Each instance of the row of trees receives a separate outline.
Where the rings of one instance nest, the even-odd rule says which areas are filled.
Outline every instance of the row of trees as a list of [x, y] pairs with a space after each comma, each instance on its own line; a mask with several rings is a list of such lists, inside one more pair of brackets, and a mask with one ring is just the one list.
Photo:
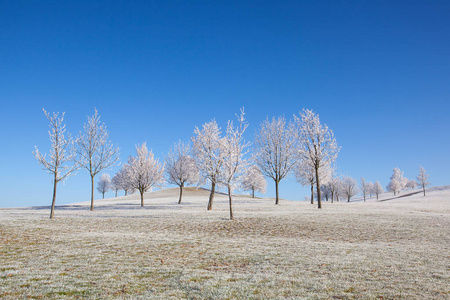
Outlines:
[[390, 182], [387, 186], [387, 190], [393, 192], [394, 195], [398, 194], [402, 190], [409, 189], [413, 189], [417, 187], [422, 188], [424, 196], [426, 195], [426, 189], [430, 184], [429, 179], [429, 175], [421, 165], [419, 168], [419, 173], [415, 180], [410, 180], [403, 176], [404, 172], [397, 168], [393, 168], [393, 174], [390, 178]]
[[[275, 204], [279, 203], [279, 182], [293, 172], [300, 183], [311, 187], [311, 200], [313, 204], [314, 194], [321, 209], [321, 194], [333, 201], [343, 196], [349, 201], [359, 191], [355, 181], [349, 177], [341, 179], [333, 178], [334, 166], [339, 150], [333, 132], [324, 124], [320, 123], [319, 116], [310, 110], [304, 110], [287, 123], [284, 117], [266, 119], [256, 132], [253, 155], [248, 155], [251, 143], [244, 140], [244, 134], [248, 126], [245, 117], [245, 113], [242, 108], [235, 124], [229, 120], [224, 135], [215, 120], [203, 124], [201, 128], [196, 127], [190, 143], [176, 142], [169, 152], [162, 165], [145, 144], [136, 146], [136, 156], [131, 156], [111, 180], [107, 174], [103, 174], [98, 184], [98, 191], [104, 195], [109, 189], [126, 191], [140, 191], [142, 207], [144, 203], [144, 193], [154, 187], [161, 187], [166, 181], [180, 187], [179, 204], [182, 200], [183, 188], [187, 185], [196, 185], [210, 184], [211, 188], [207, 209], [212, 210], [215, 191], [217, 186], [225, 187], [228, 192], [230, 212], [230, 218], [233, 219], [232, 200], [233, 189], [250, 190], [253, 196], [255, 191], [265, 192], [266, 184], [264, 176], [274, 180], [276, 193]], [[94, 177], [104, 169], [118, 164], [119, 156], [119, 148], [114, 146], [109, 140], [105, 124], [101, 122], [97, 110], [90, 116], [77, 137], [73, 139], [69, 134], [65, 135], [64, 112], [60, 117], [58, 113], [51, 115], [44, 110], [44, 114], [50, 121], [50, 129], [51, 150], [48, 158], [36, 148], [34, 154], [38, 160], [54, 177], [54, 185], [52, 205], [50, 218], [53, 218], [57, 183], [74, 174], [77, 169], [82, 168], [88, 171], [91, 181], [91, 211], [94, 207]], [[400, 170], [395, 169], [388, 188], [395, 193], [407, 184]], [[382, 190], [380, 183], [370, 184], [361, 179], [361, 188], [365, 200], [366, 193], [379, 195]], [[426, 178], [418, 183], [425, 188]]]

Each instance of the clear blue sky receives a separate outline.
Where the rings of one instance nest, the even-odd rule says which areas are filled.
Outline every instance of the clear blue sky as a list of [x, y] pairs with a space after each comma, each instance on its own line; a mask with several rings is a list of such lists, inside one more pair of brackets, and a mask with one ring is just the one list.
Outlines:
[[[250, 125], [247, 138], [252, 141], [254, 131], [266, 117], [283, 115], [289, 118], [303, 108], [313, 109], [334, 132], [341, 149], [337, 163], [340, 172], [358, 179], [362, 176], [386, 185], [394, 167], [404, 170], [407, 177], [414, 178], [421, 163], [430, 174], [433, 185], [450, 184], [450, 115], [450, 1], [49, 1], [6, 1], [0, 0], [0, 207], [51, 205], [52, 177], [41, 169], [32, 154], [35, 144], [42, 152], [49, 152], [48, 123], [41, 110], [66, 112], [67, 130], [76, 135], [96, 106], [109, 130], [111, 140], [121, 148], [121, 162], [134, 153], [134, 145], [145, 141], [161, 161], [173, 142], [179, 139], [188, 141], [195, 127], [215, 118], [223, 128], [241, 106], [245, 107]], [[89, 175], [84, 169], [58, 187], [57, 204], [89, 200]], [[281, 183], [280, 197], [303, 200], [308, 191], [290, 179]], [[269, 182], [268, 196], [273, 196], [273, 183]], [[113, 176], [115, 168], [108, 171]]]

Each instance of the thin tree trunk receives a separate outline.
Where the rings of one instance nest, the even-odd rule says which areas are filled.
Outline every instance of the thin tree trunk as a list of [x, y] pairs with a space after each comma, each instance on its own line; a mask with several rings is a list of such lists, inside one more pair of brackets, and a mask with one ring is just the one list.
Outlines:
[[311, 184], [310, 190], [311, 194], [311, 199], [310, 197], [311, 204], [314, 204], [314, 184]]
[[348, 202], [350, 202], [350, 196], [348, 196]]
[[127, 190], [123, 190], [125, 191], [125, 196], [127, 196]]
[[104, 195], [105, 193], [103, 191], [102, 195], [102, 199], [104, 199]]
[[183, 192], [183, 188], [184, 184], [182, 184], [178, 187], [180, 187], [180, 191], [178, 204], [181, 204], [182, 196]]
[[279, 188], [278, 184], [279, 186], [279, 181], [275, 180], [276, 190], [276, 199], [275, 204], [278, 205], [279, 203]]
[[116, 188], [115, 193], [115, 197], [117, 197], [118, 190]]
[[333, 203], [334, 197], [334, 192], [331, 192], [331, 203]]
[[364, 197], [364, 202], [366, 202], [366, 195], [367, 194], [363, 193]]
[[255, 198], [254, 193], [254, 188], [252, 188], [252, 198]]
[[322, 208], [321, 201], [320, 185], [319, 176], [319, 172], [318, 167], [315, 167], [316, 173], [316, 184], [317, 194], [318, 208], [320, 209]]
[[212, 206], [214, 198], [215, 192], [215, 181], [212, 181], [211, 186], [211, 190], [208, 204], [207, 209], [208, 210], [212, 210]]
[[94, 209], [94, 176], [91, 175], [91, 205], [90, 210], [93, 211]]
[[379, 195], [377, 194], [376, 193], [377, 198], [377, 202], [378, 200]]
[[54, 182], [54, 186], [53, 195], [52, 204], [51, 208], [50, 219], [53, 219], [54, 215], [54, 211], [56, 199], [56, 194], [57, 184], [56, 175], [55, 173]]
[[140, 190], [141, 202], [141, 207], [145, 206], [144, 205], [144, 196], [143, 198], [144, 194], [144, 191], [142, 190]]
[[230, 220], [234, 220], [232, 206], [232, 198], [231, 189], [228, 185], [229, 204], [230, 212]]
[[426, 195], [425, 186], [424, 188], [423, 186], [423, 191], [425, 197]]

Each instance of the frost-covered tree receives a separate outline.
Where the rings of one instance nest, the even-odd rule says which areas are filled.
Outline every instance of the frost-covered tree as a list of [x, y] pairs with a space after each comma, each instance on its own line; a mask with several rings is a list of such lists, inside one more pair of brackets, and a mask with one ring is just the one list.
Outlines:
[[417, 182], [414, 180], [408, 180], [408, 184], [407, 182], [406, 187], [408, 189], [415, 189], [417, 186]]
[[117, 191], [120, 190], [124, 190], [125, 196], [128, 194], [128, 191], [132, 191], [133, 189], [130, 184], [129, 179], [127, 176], [127, 168], [130, 167], [126, 164], [124, 164], [121, 168], [113, 177], [111, 181], [113, 186], [116, 191], [116, 197], [117, 195]]
[[248, 126], [245, 120], [245, 113], [243, 108], [242, 108], [239, 115], [235, 115], [238, 117], [238, 123], [236, 127], [234, 126], [233, 121], [229, 120], [227, 126], [226, 135], [221, 141], [221, 156], [223, 160], [221, 173], [220, 171], [218, 179], [223, 186], [227, 187], [229, 200], [230, 219], [233, 220], [232, 199], [232, 192], [234, 188], [238, 187], [238, 184], [242, 181], [242, 177], [249, 163], [245, 156], [248, 152], [248, 148], [251, 144], [245, 141], [243, 136]]
[[373, 192], [376, 196], [378, 201], [378, 199], [380, 194], [384, 192], [384, 190], [380, 183], [378, 182], [380, 181], [376, 181], [374, 184], [373, 188]]
[[65, 113], [62, 113], [60, 117], [58, 112], [51, 115], [43, 109], [44, 114], [50, 122], [50, 128], [49, 135], [51, 144], [48, 158], [35, 147], [35, 151], [33, 153], [38, 162], [43, 165], [43, 169], [47, 171], [53, 175], [53, 195], [50, 215], [50, 219], [53, 219], [56, 197], [57, 183], [66, 179], [70, 176], [74, 174], [79, 167], [78, 163], [74, 161], [75, 156], [74, 143], [70, 135], [65, 136], [66, 129], [63, 123]]
[[256, 165], [252, 165], [254, 166], [249, 167], [245, 173], [242, 180], [242, 186], [243, 190], [247, 191], [251, 191], [251, 194], [254, 199], [255, 195], [255, 191], [264, 194], [266, 191], [267, 184], [265, 179], [258, 167]]
[[307, 161], [301, 160], [295, 165], [294, 170], [294, 174], [297, 182], [301, 184], [303, 186], [309, 186], [310, 188], [310, 200], [311, 204], [314, 204], [314, 188], [316, 180], [315, 177], [315, 171], [313, 166]]
[[102, 199], [104, 199], [104, 197], [105, 193], [109, 191], [111, 188], [112, 187], [110, 175], [106, 173], [103, 173], [100, 178], [100, 179], [97, 183], [97, 188], [98, 192], [102, 194]]
[[180, 190], [179, 199], [178, 204], [181, 204], [182, 199], [183, 189], [186, 185], [196, 184], [199, 180], [199, 171], [195, 160], [191, 154], [191, 149], [190, 145], [182, 142], [183, 141], [178, 141], [169, 152], [165, 160], [165, 170], [168, 182], [175, 185], [179, 186]]
[[255, 162], [263, 174], [268, 177], [273, 179], [275, 183], [276, 193], [275, 205], [279, 203], [279, 182], [287, 176], [288, 176], [298, 159], [296, 151], [296, 141], [294, 133], [294, 124], [290, 122], [286, 127], [286, 119], [282, 117], [272, 118], [272, 122], [267, 119], [261, 123], [260, 127], [255, 136]]
[[339, 196], [341, 188], [341, 183], [340, 179], [336, 177], [332, 177], [328, 184], [330, 190], [331, 198], [331, 202], [332, 204], [335, 198], [339, 203]]
[[426, 194], [426, 187], [430, 185], [429, 179], [429, 175], [421, 165], [419, 169], [419, 174], [417, 177], [417, 182], [419, 187], [423, 189], [424, 197]]
[[141, 206], [144, 206], [144, 193], [148, 191], [153, 187], [163, 186], [164, 180], [164, 168], [154, 156], [152, 152], [148, 150], [145, 142], [141, 146], [137, 145], [136, 147], [137, 157], [129, 157], [127, 165], [125, 168], [127, 176], [130, 186], [140, 192]]
[[94, 210], [94, 178], [99, 172], [116, 164], [119, 159], [119, 148], [114, 146], [108, 139], [108, 134], [105, 124], [100, 122], [100, 117], [96, 109], [94, 115], [89, 117], [87, 123], [84, 124], [82, 133], [81, 131], [77, 140], [77, 150], [80, 165], [88, 171], [91, 178], [91, 203], [90, 210]]
[[353, 178], [349, 177], [344, 177], [342, 180], [342, 190], [343, 194], [347, 199], [349, 203], [351, 201], [349, 200], [359, 192], [358, 189], [356, 181]]
[[390, 178], [390, 181], [387, 187], [387, 191], [391, 191], [395, 194], [394, 195], [398, 194], [401, 190], [403, 190], [408, 182], [408, 179], [403, 176], [403, 172], [398, 168], [394, 168], [393, 170], [393, 174]]
[[324, 183], [321, 187], [322, 196], [325, 197], [326, 201], [329, 201], [329, 199], [331, 196], [331, 191], [329, 183], [325, 184]]
[[339, 151], [336, 140], [332, 131], [326, 124], [320, 124], [319, 116], [310, 110], [304, 110], [300, 113], [300, 117], [294, 116], [294, 120], [297, 128], [296, 131], [300, 145], [298, 151], [301, 160], [308, 161], [314, 167], [316, 179], [315, 183], [316, 187], [318, 203], [318, 208], [321, 208], [321, 203], [320, 184], [321, 186], [320, 175], [321, 171], [325, 168], [330, 168], [336, 159]]
[[364, 203], [366, 200], [366, 196], [369, 192], [370, 191], [370, 187], [369, 182], [366, 181], [364, 177], [361, 177], [360, 180], [360, 185], [361, 191], [363, 195]]
[[374, 184], [372, 182], [368, 181], [367, 184], [367, 193], [368, 193], [370, 197], [372, 197], [374, 193], [373, 192], [374, 188]]
[[215, 120], [211, 120], [213, 121], [203, 124], [201, 131], [197, 126], [194, 131], [195, 135], [192, 139], [193, 145], [193, 153], [200, 172], [201, 180], [208, 181], [211, 183], [211, 189], [207, 209], [211, 211], [213, 203], [216, 185], [217, 185], [223, 162], [221, 147], [221, 132]]

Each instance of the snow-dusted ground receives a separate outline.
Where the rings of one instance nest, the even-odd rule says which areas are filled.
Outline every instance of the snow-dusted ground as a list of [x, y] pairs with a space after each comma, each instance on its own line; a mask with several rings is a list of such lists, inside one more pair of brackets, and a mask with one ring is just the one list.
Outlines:
[[364, 203], [359, 197], [350, 203], [324, 203], [322, 211], [308, 203], [283, 200], [275, 207], [273, 199], [255, 199], [245, 196], [236, 196], [233, 204], [236, 221], [228, 220], [228, 199], [226, 195], [216, 194], [212, 212], [206, 210], [209, 191], [192, 188], [185, 189], [182, 205], [177, 205], [179, 189], [175, 188], [148, 193], [145, 198], [145, 206], [141, 208], [139, 194], [95, 201], [95, 211], [89, 211], [89, 201], [56, 207], [55, 220], [49, 220], [49, 207], [0, 209], [0, 297], [13, 299], [29, 297], [54, 298], [139, 298], [207, 298], [214, 299], [237, 298], [271, 299], [276, 298], [364, 298], [447, 299], [450, 295], [450, 186], [430, 188], [425, 198], [420, 190], [406, 191], [395, 197], [389, 193], [383, 194], [377, 202], [373, 196]]

